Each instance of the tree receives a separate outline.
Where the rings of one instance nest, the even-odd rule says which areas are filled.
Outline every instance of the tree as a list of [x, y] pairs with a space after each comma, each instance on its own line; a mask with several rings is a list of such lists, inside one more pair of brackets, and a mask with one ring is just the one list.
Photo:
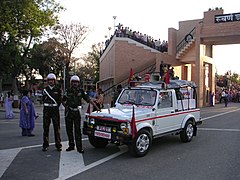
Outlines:
[[52, 38], [47, 41], [46, 41], [41, 44], [35, 44], [33, 47], [31, 51], [31, 60], [29, 65], [31, 69], [35, 69], [39, 71], [39, 73], [42, 77], [46, 77], [48, 73], [52, 72], [63, 77], [62, 73], [64, 69], [64, 62], [66, 58], [65, 55], [67, 50], [63, 47], [63, 45], [54, 38]]
[[77, 73], [81, 78], [82, 79], [93, 79], [95, 84], [98, 80], [99, 82], [99, 69], [100, 51], [100, 46], [98, 45], [92, 45], [92, 51], [90, 52], [82, 58], [82, 63], [78, 65], [77, 70], [78, 68]]
[[66, 68], [66, 79], [70, 78], [69, 77], [70, 64], [72, 60], [72, 56], [75, 50], [81, 45], [88, 35], [89, 29], [88, 27], [83, 25], [80, 23], [75, 24], [71, 23], [70, 25], [64, 25], [62, 24], [55, 27], [56, 34], [58, 34], [60, 41], [65, 45], [63, 46], [67, 49], [65, 62]]
[[5, 60], [10, 56], [9, 52], [10, 54], [10, 49], [11, 47], [7, 45], [5, 46], [4, 47], [1, 43], [0, 45], [0, 92], [2, 92], [2, 85], [3, 79], [6, 74], [10, 74], [10, 67], [12, 66], [10, 66], [8, 61]]
[[233, 73], [230, 77], [231, 82], [235, 83], [239, 83], [240, 82], [239, 75], [237, 73]]
[[13, 80], [13, 87], [14, 93], [17, 93], [16, 78], [26, 66], [25, 67], [31, 45], [41, 37], [46, 29], [53, 26], [58, 22], [58, 18], [57, 14], [63, 9], [60, 5], [53, 0], [21, 0], [23, 1], [15, 0], [0, 0], [0, 43], [2, 48], [5, 52], [4, 61], [8, 63], [6, 63], [6, 69], [9, 70]]

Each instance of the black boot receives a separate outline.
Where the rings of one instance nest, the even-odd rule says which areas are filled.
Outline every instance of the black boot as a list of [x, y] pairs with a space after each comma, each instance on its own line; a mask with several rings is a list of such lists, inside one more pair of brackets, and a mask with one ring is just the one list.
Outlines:
[[69, 147], [65, 150], [67, 151], [71, 151], [74, 150], [74, 147]]

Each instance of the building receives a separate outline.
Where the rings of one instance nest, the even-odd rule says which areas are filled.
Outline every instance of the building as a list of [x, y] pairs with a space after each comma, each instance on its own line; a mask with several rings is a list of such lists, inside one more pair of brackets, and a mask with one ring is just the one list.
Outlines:
[[135, 75], [144, 76], [145, 73], [152, 72], [159, 72], [159, 69], [161, 61], [174, 67], [175, 74], [181, 79], [197, 82], [198, 88], [198, 105], [201, 107], [209, 104], [209, 91], [215, 92], [215, 65], [213, 59], [213, 55], [214, 45], [236, 44], [240, 44], [240, 13], [224, 14], [223, 8], [215, 8], [203, 13], [203, 19], [198, 19], [179, 22], [179, 29], [169, 28], [168, 31], [168, 52], [161, 52], [155, 49], [133, 39], [125, 36], [121, 37], [114, 36], [111, 40], [100, 58], [100, 80], [97, 84], [105, 91], [106, 103], [110, 103], [115, 86], [119, 84], [127, 85], [130, 69], [132, 68]]

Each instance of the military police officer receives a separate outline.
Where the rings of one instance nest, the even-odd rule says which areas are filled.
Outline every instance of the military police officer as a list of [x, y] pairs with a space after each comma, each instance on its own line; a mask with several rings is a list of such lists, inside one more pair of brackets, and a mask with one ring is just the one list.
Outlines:
[[[76, 148], [79, 153], [83, 153], [84, 151], [82, 147], [82, 143], [81, 124], [81, 117], [80, 110], [82, 103], [82, 99], [89, 103], [89, 102], [95, 107], [96, 107], [98, 111], [99, 109], [95, 104], [83, 90], [84, 89], [80, 89], [79, 84], [80, 86], [80, 80], [78, 76], [75, 75], [71, 77], [70, 82], [70, 88], [67, 92], [65, 96], [63, 98], [63, 103], [65, 107], [65, 118], [67, 137], [68, 135], [69, 147], [65, 150], [67, 151], [71, 151], [75, 149], [75, 145], [76, 142]], [[73, 136], [73, 125], [74, 127], [74, 131], [75, 131]], [[75, 142], [74, 144], [74, 134], [75, 136]]]
[[61, 152], [62, 148], [60, 133], [60, 120], [59, 105], [60, 107], [62, 97], [60, 88], [56, 86], [56, 78], [55, 74], [51, 73], [47, 75], [47, 79], [48, 85], [43, 91], [43, 106], [44, 104], [43, 111], [43, 145], [42, 149], [43, 151], [47, 151], [49, 146], [49, 128], [52, 120], [53, 125], [54, 129], [55, 142], [55, 146], [59, 152], [60, 150]]

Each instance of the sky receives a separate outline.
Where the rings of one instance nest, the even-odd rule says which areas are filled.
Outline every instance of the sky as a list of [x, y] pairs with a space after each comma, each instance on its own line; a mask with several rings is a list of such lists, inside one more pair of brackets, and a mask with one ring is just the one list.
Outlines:
[[[66, 9], [60, 16], [60, 23], [64, 24], [77, 23], [81, 23], [82, 25], [89, 26], [90, 30], [86, 40], [84, 42], [79, 48], [76, 54], [80, 55], [86, 53], [90, 50], [91, 45], [105, 42], [106, 38], [105, 37], [113, 34], [113, 26], [121, 23], [124, 27], [128, 27], [134, 31], [135, 30], [153, 37], [155, 39], [168, 40], [168, 28], [173, 28], [178, 29], [178, 25], [179, 21], [184, 21], [188, 20], [201, 19], [203, 18], [203, 13], [210, 8], [222, 7], [224, 10], [224, 14], [240, 12], [240, 0], [181, 0], [183, 1], [175, 0], [143, 0], [139, 1], [135, 0], [123, 0], [119, 1], [109, 0], [89, 0], [85, 1], [77, 0], [58, 0]], [[236, 45], [214, 46], [214, 59], [216, 63], [216, 67], [218, 74], [223, 74], [229, 70], [240, 74], [240, 61], [239, 56], [240, 44]], [[113, 16], [117, 18], [114, 20]], [[109, 31], [109, 27], [112, 29]]]

